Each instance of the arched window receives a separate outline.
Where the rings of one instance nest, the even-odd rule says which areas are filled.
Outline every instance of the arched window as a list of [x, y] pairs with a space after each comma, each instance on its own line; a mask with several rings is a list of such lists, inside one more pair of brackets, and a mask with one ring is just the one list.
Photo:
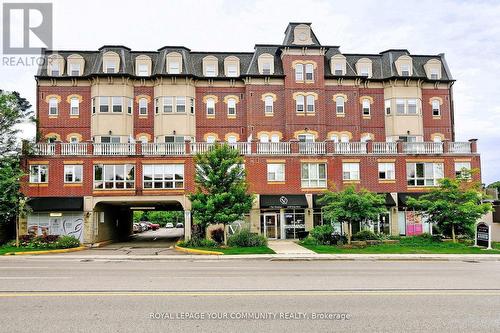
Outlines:
[[227, 138], [227, 142], [231, 144], [234, 143], [238, 142], [237, 141], [237, 137], [234, 135], [229, 135]]
[[260, 142], [263, 143], [268, 143], [269, 141], [269, 135], [267, 134], [261, 134], [260, 137]]
[[344, 114], [345, 112], [344, 105], [345, 101], [344, 97], [340, 96], [336, 97], [336, 113], [339, 114]]
[[348, 141], [349, 143], [350, 139], [349, 135], [345, 134], [342, 134], [340, 137], [340, 141], [343, 142], [347, 143]]
[[58, 115], [58, 102], [57, 98], [53, 97], [49, 99], [49, 115]]
[[139, 141], [142, 143], [146, 143], [148, 142], [148, 138], [147, 137], [143, 135], [144, 136], [140, 136], [139, 139]]
[[314, 113], [315, 111], [315, 97], [312, 95], [308, 95], [306, 99], [307, 105], [307, 112], [310, 113]]
[[140, 98], [139, 101], [139, 115], [147, 115], [147, 99], [145, 98]]
[[215, 114], [215, 100], [213, 98], [210, 98], [206, 99], [206, 114], [210, 116], [216, 115]]
[[266, 96], [265, 99], [265, 113], [268, 114], [272, 114], [273, 112], [273, 105], [274, 101], [272, 96]]
[[359, 141], [363, 142], [366, 142], [370, 140], [371, 140], [371, 135], [367, 133], [365, 133], [365, 134], [361, 136], [361, 140]]
[[439, 100], [435, 100], [437, 99], [433, 100], [432, 101], [432, 115], [435, 116], [440, 116], [440, 104]]
[[304, 65], [302, 64], [296, 64], [295, 67], [295, 80], [298, 81], [303, 81], [304, 79]]
[[272, 143], [276, 143], [280, 141], [279, 135], [277, 134], [272, 134], [271, 137], [271, 141]]
[[209, 143], [215, 143], [216, 139], [217, 138], [213, 135], [210, 135], [206, 136], [206, 142]]
[[70, 100], [70, 115], [73, 116], [78, 116], [79, 114], [79, 104], [80, 102], [78, 98], [76, 97], [72, 97]]
[[306, 73], [305, 79], [308, 81], [313, 81], [314, 79], [314, 68], [313, 64], [306, 64], [305, 67], [305, 75]]
[[304, 96], [302, 95], [297, 95], [296, 100], [296, 112], [304, 112]]
[[236, 116], [236, 100], [233, 98], [229, 98], [227, 101], [227, 112], [228, 116]]
[[369, 116], [370, 114], [370, 100], [366, 99], [363, 99], [362, 104], [362, 112], [363, 116]]
[[339, 142], [339, 138], [338, 134], [334, 134], [330, 135], [330, 140], [331, 140], [336, 143]]

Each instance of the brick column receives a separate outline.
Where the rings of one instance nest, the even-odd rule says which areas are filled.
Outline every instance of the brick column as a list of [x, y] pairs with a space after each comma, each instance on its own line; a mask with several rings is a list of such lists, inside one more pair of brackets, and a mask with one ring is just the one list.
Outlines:
[[299, 141], [296, 139], [292, 139], [290, 140], [291, 150], [291, 154], [299, 154]]
[[471, 153], [477, 153], [477, 140], [479, 139], [469, 139], [471, 140], [467, 140], [470, 142], [471, 146]]
[[257, 154], [257, 147], [259, 140], [255, 139], [252, 139], [251, 142], [251, 150], [250, 152], [253, 156], [253, 154]]
[[191, 140], [186, 140], [184, 141], [185, 147], [185, 155], [190, 155], [191, 153]]
[[61, 155], [61, 141], [57, 141], [53, 144], [55, 145], [54, 147], [54, 151], [56, 156]]
[[326, 154], [334, 154], [335, 152], [335, 142], [332, 140], [325, 140], [325, 146]]
[[136, 155], [143, 155], [142, 150], [142, 142], [137, 142], [136, 141], [135, 146]]
[[373, 153], [373, 142], [372, 140], [368, 140], [366, 143], [367, 150], [367, 154], [369, 154]]
[[398, 154], [402, 154], [403, 152], [403, 142], [402, 140], [398, 140], [396, 141], [397, 145], [397, 152]]
[[450, 142], [450, 140], [448, 139], [444, 139], [442, 143], [443, 145], [443, 153], [445, 153], [445, 154], [449, 152]]

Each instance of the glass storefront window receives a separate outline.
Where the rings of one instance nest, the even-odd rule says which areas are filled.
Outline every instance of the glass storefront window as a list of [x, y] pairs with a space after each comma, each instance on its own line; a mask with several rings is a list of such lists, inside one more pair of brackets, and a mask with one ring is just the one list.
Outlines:
[[285, 237], [287, 239], [294, 239], [298, 238], [298, 233], [305, 230], [305, 213], [304, 209], [289, 209], [284, 212], [285, 221], [284, 225]]

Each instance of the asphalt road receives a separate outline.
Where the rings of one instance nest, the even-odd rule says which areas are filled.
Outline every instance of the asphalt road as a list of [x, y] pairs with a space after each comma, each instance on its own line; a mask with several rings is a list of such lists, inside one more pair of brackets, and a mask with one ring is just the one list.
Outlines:
[[[0, 257], [0, 319], [2, 332], [35, 332], [39, 331], [64, 332], [142, 332], [198, 331], [217, 332], [283, 332], [381, 331], [490, 332], [500, 331], [500, 262], [404, 262], [304, 261], [195, 261], [189, 260], [161, 261], [74, 259], [60, 256], [56, 258], [17, 257]], [[313, 316], [326, 313], [331, 319], [319, 320]], [[253, 314], [261, 319], [241, 318]]]

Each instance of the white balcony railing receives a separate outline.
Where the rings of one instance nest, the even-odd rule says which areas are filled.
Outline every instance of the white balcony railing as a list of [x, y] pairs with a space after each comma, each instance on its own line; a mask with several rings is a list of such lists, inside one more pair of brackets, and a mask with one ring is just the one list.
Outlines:
[[94, 155], [135, 155], [136, 151], [136, 147], [135, 144], [123, 143], [93, 143], [93, 151]]
[[55, 144], [53, 143], [38, 143], [33, 146], [34, 154], [36, 155], [40, 155], [44, 156], [49, 155], [55, 155]]
[[471, 153], [471, 143], [469, 142], [449, 142], [449, 153], [458, 154], [467, 154]]
[[326, 152], [326, 143], [324, 142], [299, 142], [299, 154], [310, 155], [325, 154]]
[[142, 143], [142, 154], [145, 155], [185, 155], [185, 143]]
[[403, 142], [403, 153], [408, 154], [443, 154], [443, 142]]
[[88, 153], [88, 144], [86, 143], [61, 143], [61, 155], [87, 155]]
[[257, 154], [282, 155], [287, 155], [291, 153], [291, 149], [290, 142], [258, 142], [257, 145]]
[[397, 154], [397, 143], [395, 142], [373, 142], [372, 147], [374, 155], [375, 154]]
[[366, 142], [339, 142], [335, 143], [335, 153], [338, 154], [366, 154], [367, 150], [366, 149]]
[[235, 143], [228, 143], [228, 145], [234, 149], [238, 150], [240, 153], [241, 154], [246, 155], [251, 153], [251, 143], [245, 142], [237, 142]]

